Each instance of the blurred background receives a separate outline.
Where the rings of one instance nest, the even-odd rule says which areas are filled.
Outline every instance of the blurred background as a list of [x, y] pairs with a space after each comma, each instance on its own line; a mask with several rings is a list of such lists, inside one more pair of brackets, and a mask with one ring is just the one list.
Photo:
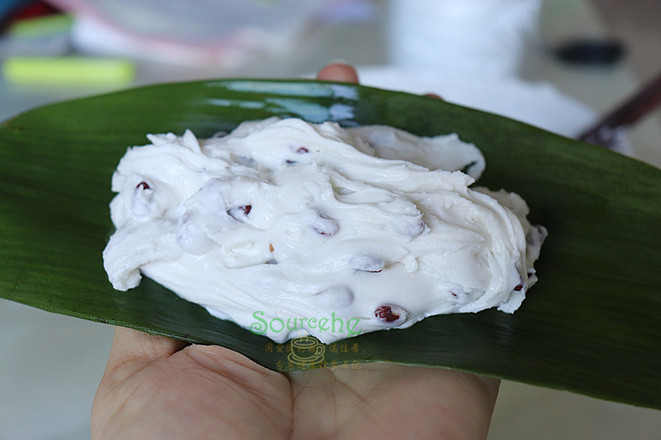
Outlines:
[[[0, 0], [0, 121], [47, 103], [147, 84], [224, 77], [309, 77], [326, 63], [340, 60], [356, 65], [364, 84], [419, 93], [434, 92], [450, 101], [510, 116], [568, 136], [576, 136], [601, 116], [661, 72], [661, 0], [246, 0], [239, 2], [228, 0]], [[89, 439], [89, 414], [93, 397], [105, 365], [113, 331], [109, 326], [58, 316], [0, 299], [0, 440], [76, 440]], [[661, 439], [661, 412], [506, 381], [502, 386], [488, 439]], [[616, 149], [661, 167], [661, 113], [657, 109], [623, 133]]]

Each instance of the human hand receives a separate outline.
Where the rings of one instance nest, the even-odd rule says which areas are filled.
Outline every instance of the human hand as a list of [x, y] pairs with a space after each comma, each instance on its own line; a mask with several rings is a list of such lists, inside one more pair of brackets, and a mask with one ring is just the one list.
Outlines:
[[[183, 342], [117, 327], [106, 371], [95, 396], [92, 412], [92, 436], [93, 440], [152, 439], [310, 439], [322, 438], [417, 439], [485, 439], [499, 386], [499, 381], [466, 373], [435, 368], [405, 366], [385, 363], [361, 364], [360, 368], [343, 366], [293, 372], [284, 374], [266, 369], [240, 354], [219, 346], [188, 345]], [[317, 78], [334, 81], [357, 82], [356, 71], [348, 65], [333, 64], [321, 70]]]
[[219, 346], [186, 345], [182, 342], [117, 327], [107, 368], [95, 397], [92, 414], [92, 436], [93, 440], [150, 439], [314, 439], [318, 438], [431, 439], [484, 439], [486, 435], [498, 388], [498, 381], [449, 370], [388, 364], [361, 364], [360, 368], [336, 367], [282, 374], [266, 369], [240, 354]]

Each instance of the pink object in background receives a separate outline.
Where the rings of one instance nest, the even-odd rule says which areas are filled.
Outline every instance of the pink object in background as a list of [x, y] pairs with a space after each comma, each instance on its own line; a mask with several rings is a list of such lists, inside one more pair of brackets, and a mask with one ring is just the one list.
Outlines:
[[310, 25], [332, 1], [328, 0], [185, 0], [50, 0], [53, 4], [73, 14], [76, 18], [72, 38], [74, 46], [82, 52], [128, 56], [178, 64], [236, 66], [255, 56], [272, 54], [285, 50], [304, 34]]

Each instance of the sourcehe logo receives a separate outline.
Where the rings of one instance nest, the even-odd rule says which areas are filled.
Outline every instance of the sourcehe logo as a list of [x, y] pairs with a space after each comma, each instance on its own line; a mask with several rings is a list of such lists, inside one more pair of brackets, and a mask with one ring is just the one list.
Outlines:
[[316, 330], [320, 333], [329, 332], [329, 333], [345, 335], [348, 337], [356, 336], [362, 332], [357, 328], [360, 318], [354, 318], [346, 319], [336, 316], [334, 311], [329, 316], [321, 317], [299, 317], [283, 319], [276, 317], [266, 319], [264, 311], [255, 311], [252, 315], [255, 321], [250, 325], [250, 330], [256, 334], [263, 335], [268, 332], [277, 334], [284, 332], [288, 333], [298, 330]]

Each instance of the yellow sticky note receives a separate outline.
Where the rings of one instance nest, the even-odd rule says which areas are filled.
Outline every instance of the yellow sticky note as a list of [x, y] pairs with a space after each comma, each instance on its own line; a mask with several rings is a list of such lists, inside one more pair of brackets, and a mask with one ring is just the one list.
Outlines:
[[106, 84], [120, 85], [130, 83], [134, 77], [134, 64], [129, 60], [114, 58], [84, 57], [45, 57], [13, 56], [6, 59], [3, 64], [3, 73], [7, 81], [18, 83], [31, 84], [93, 85]]

